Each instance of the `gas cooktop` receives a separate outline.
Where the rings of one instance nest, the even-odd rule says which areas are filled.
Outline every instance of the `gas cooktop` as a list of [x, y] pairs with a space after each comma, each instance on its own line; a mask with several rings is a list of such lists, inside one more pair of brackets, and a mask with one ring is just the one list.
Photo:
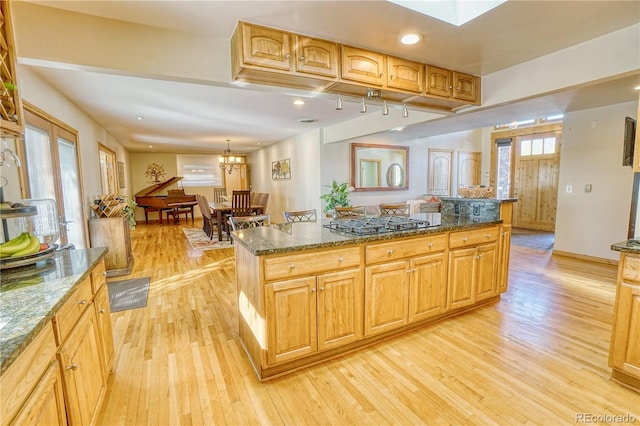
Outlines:
[[428, 221], [401, 216], [379, 216], [377, 217], [350, 219], [345, 219], [333, 220], [323, 226], [330, 229], [353, 234], [364, 235], [378, 234], [388, 232], [419, 229], [426, 228], [430, 225]]

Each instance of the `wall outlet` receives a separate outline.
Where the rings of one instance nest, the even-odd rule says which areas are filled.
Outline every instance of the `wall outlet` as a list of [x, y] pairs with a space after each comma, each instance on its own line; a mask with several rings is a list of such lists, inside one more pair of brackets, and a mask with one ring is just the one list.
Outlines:
[[585, 188], [584, 189], [585, 193], [590, 193], [592, 190], [592, 184], [585, 184]]
[[566, 193], [572, 193], [572, 185], [567, 185], [566, 188]]

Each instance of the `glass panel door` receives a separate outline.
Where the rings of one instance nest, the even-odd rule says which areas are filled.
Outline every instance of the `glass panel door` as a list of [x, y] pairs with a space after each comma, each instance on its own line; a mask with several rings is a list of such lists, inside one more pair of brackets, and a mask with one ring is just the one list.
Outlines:
[[68, 242], [72, 243], [78, 248], [85, 248], [85, 232], [80, 190], [80, 179], [79, 174], [76, 148], [75, 143], [66, 140], [62, 138], [58, 138], [59, 159], [60, 165], [64, 217], [62, 225], [67, 231]]

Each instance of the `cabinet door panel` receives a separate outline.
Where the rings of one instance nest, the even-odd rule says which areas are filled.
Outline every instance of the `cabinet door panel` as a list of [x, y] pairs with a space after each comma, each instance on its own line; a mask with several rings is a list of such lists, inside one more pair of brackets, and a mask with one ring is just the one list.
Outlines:
[[101, 353], [104, 369], [105, 378], [110, 374], [114, 356], [114, 351], [113, 334], [111, 320], [108, 294], [106, 285], [103, 285], [94, 299], [94, 305], [96, 313], [99, 334], [101, 346]]
[[412, 259], [410, 263], [410, 267], [412, 272], [410, 283], [410, 293], [409, 302], [410, 304], [409, 317], [410, 322], [419, 321], [444, 312], [446, 308], [446, 298], [447, 280], [446, 257], [444, 253]]
[[242, 24], [243, 56], [243, 60], [245, 64], [265, 67], [288, 71], [291, 69], [291, 54], [290, 37], [289, 33], [273, 29], [246, 24]]
[[93, 423], [96, 414], [104, 396], [105, 386], [99, 347], [99, 340], [94, 310], [92, 308], [86, 310], [64, 344], [60, 349], [58, 355], [63, 372], [63, 381], [66, 392], [65, 397], [69, 420], [70, 424], [84, 425]]
[[471, 102], [476, 102], [477, 98], [476, 91], [477, 87], [476, 77], [472, 75], [464, 74], [453, 71], [453, 76], [454, 83], [453, 92], [453, 99], [463, 100]]
[[499, 257], [497, 269], [498, 269], [498, 287], [497, 292], [502, 293], [506, 292], [508, 287], [508, 278], [510, 254], [511, 229], [511, 225], [503, 225], [500, 236]]
[[347, 46], [342, 46], [341, 53], [342, 67], [341, 78], [367, 84], [375, 85], [379, 87], [383, 85], [385, 78], [385, 56], [381, 54]]
[[497, 248], [496, 244], [489, 244], [487, 245], [479, 246], [477, 249], [476, 262], [476, 275], [477, 279], [476, 286], [476, 301], [488, 298], [496, 295], [497, 276], [496, 272], [497, 256]]
[[366, 268], [365, 309], [365, 335], [372, 335], [403, 326], [408, 323], [408, 291], [409, 271], [407, 262], [401, 261]]
[[449, 263], [448, 267], [449, 273], [449, 280], [447, 300], [447, 309], [453, 309], [473, 304], [474, 302], [474, 268], [476, 248], [462, 249], [449, 252]]
[[296, 36], [296, 50], [297, 54], [296, 69], [297, 72], [314, 74], [329, 77], [337, 77], [338, 72], [337, 67], [337, 62], [338, 48], [336, 43], [311, 38], [302, 36]]
[[426, 93], [437, 96], [445, 97], [448, 98], [452, 96], [452, 72], [449, 70], [429, 65], [426, 66], [427, 74]]
[[268, 361], [270, 365], [304, 356], [317, 351], [316, 322], [316, 280], [314, 276], [297, 279], [265, 285], [267, 325]]
[[359, 270], [353, 270], [319, 276], [317, 280], [318, 294], [318, 350], [328, 349], [358, 340], [362, 337], [362, 285], [361, 274]]
[[424, 77], [424, 65], [419, 63], [398, 58], [392, 57], [387, 57], [388, 67], [387, 76], [388, 74], [387, 87], [394, 88], [418, 93], [422, 92]]
[[64, 425], [67, 423], [61, 379], [60, 371], [58, 362], [54, 360], [27, 401], [11, 424], [16, 425], [27, 425], [34, 426], [41, 425], [45, 426]]
[[615, 316], [610, 355], [610, 365], [634, 377], [640, 377], [640, 325], [640, 286], [623, 282], [617, 287], [616, 302], [617, 310]]

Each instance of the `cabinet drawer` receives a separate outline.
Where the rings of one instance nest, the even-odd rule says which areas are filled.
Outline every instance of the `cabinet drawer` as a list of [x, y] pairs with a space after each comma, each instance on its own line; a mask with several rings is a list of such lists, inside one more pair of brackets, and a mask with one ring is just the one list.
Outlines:
[[106, 271], [105, 262], [104, 260], [97, 264], [91, 273], [91, 278], [92, 288], [93, 294], [97, 294], [100, 289], [106, 282]]
[[376, 263], [386, 261], [390, 261], [408, 257], [413, 257], [436, 252], [442, 251], [446, 249], [446, 234], [432, 236], [419, 238], [367, 245], [365, 253], [367, 264]]
[[498, 235], [498, 226], [493, 227], [468, 230], [450, 233], [449, 247], [452, 248], [462, 247], [491, 242], [496, 242]]
[[54, 318], [54, 323], [56, 334], [56, 338], [58, 345], [62, 344], [79, 319], [82, 314], [92, 301], [92, 295], [91, 278], [86, 278], [78, 287], [67, 301], [63, 305], [56, 314]]
[[337, 249], [321, 252], [316, 252], [271, 258], [264, 259], [264, 272], [266, 281], [306, 275], [310, 275], [327, 271], [335, 271], [360, 265], [360, 247], [354, 247], [352, 248]]
[[55, 358], [56, 346], [53, 329], [49, 322], [45, 327], [24, 350], [8, 369], [3, 373], [0, 379], [0, 389], [3, 389], [0, 400], [0, 413], [2, 413], [2, 424], [13, 418], [40, 380], [42, 376]]
[[640, 258], [633, 256], [625, 255], [624, 260], [624, 264], [622, 274], [622, 279], [625, 281], [631, 281], [640, 282]]

